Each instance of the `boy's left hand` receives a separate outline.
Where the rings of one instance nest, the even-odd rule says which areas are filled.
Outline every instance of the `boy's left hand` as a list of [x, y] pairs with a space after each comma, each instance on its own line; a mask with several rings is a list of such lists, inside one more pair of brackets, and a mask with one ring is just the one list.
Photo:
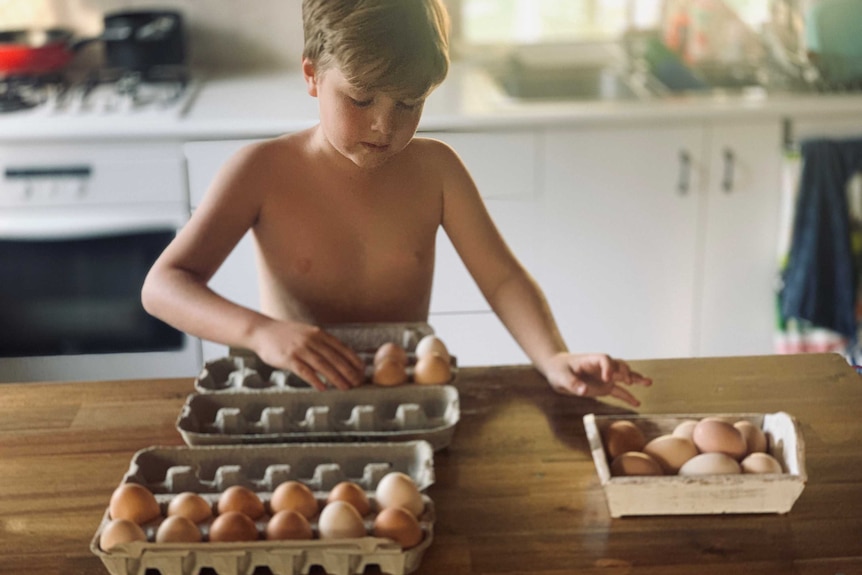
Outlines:
[[625, 361], [613, 358], [605, 354], [582, 354], [558, 353], [545, 363], [544, 369], [546, 378], [553, 389], [558, 393], [586, 397], [594, 397], [610, 395], [626, 402], [633, 406], [639, 406], [640, 402], [626, 389], [620, 384], [649, 386], [653, 381], [632, 370]]

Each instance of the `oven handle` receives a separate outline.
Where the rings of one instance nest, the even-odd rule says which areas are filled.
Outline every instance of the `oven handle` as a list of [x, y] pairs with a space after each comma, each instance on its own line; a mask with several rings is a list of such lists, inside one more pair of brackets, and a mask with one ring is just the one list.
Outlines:
[[174, 210], [168, 212], [158, 209], [143, 209], [139, 211], [92, 210], [84, 214], [70, 214], [58, 209], [51, 209], [50, 211], [40, 210], [36, 213], [29, 213], [18, 210], [0, 215], [0, 240], [44, 240], [81, 239], [173, 230], [179, 230], [188, 219], [188, 214]]

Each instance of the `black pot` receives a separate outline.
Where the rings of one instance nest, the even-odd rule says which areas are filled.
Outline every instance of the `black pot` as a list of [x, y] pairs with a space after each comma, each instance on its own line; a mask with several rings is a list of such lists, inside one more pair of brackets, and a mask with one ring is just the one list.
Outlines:
[[180, 12], [167, 10], [141, 10], [116, 12], [104, 15], [104, 31], [101, 37], [104, 43], [106, 65], [110, 68], [117, 68], [145, 73], [156, 67], [167, 66], [186, 66], [186, 42], [183, 19]]

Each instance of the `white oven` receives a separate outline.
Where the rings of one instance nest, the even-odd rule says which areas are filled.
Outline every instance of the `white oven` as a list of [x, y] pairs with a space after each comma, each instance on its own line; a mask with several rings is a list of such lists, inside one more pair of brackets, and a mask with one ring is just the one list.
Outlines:
[[40, 144], [0, 146], [0, 382], [92, 380], [185, 376], [197, 374], [201, 364], [200, 342], [146, 314], [139, 299], [143, 279], [153, 262], [187, 220], [189, 213], [185, 166], [180, 143], [109, 143], [101, 144]]

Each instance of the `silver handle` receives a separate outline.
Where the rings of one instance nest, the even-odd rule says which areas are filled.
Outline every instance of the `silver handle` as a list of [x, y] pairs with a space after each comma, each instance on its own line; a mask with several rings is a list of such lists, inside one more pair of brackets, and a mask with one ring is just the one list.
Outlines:
[[133, 212], [88, 208], [86, 213], [70, 215], [67, 211], [60, 209], [44, 209], [28, 213], [22, 210], [10, 210], [0, 214], [0, 240], [49, 240], [78, 239], [142, 233], [170, 230], [177, 230], [188, 220], [187, 215], [179, 211], [168, 211], [167, 209], [139, 210]]
[[677, 189], [680, 195], [687, 195], [690, 189], [691, 183], [691, 154], [686, 150], [681, 150], [679, 154], [679, 176]]
[[729, 193], [733, 190], [734, 184], [735, 158], [734, 152], [729, 148], [725, 148], [723, 152], [724, 167], [723, 171], [722, 188], [725, 193]]

